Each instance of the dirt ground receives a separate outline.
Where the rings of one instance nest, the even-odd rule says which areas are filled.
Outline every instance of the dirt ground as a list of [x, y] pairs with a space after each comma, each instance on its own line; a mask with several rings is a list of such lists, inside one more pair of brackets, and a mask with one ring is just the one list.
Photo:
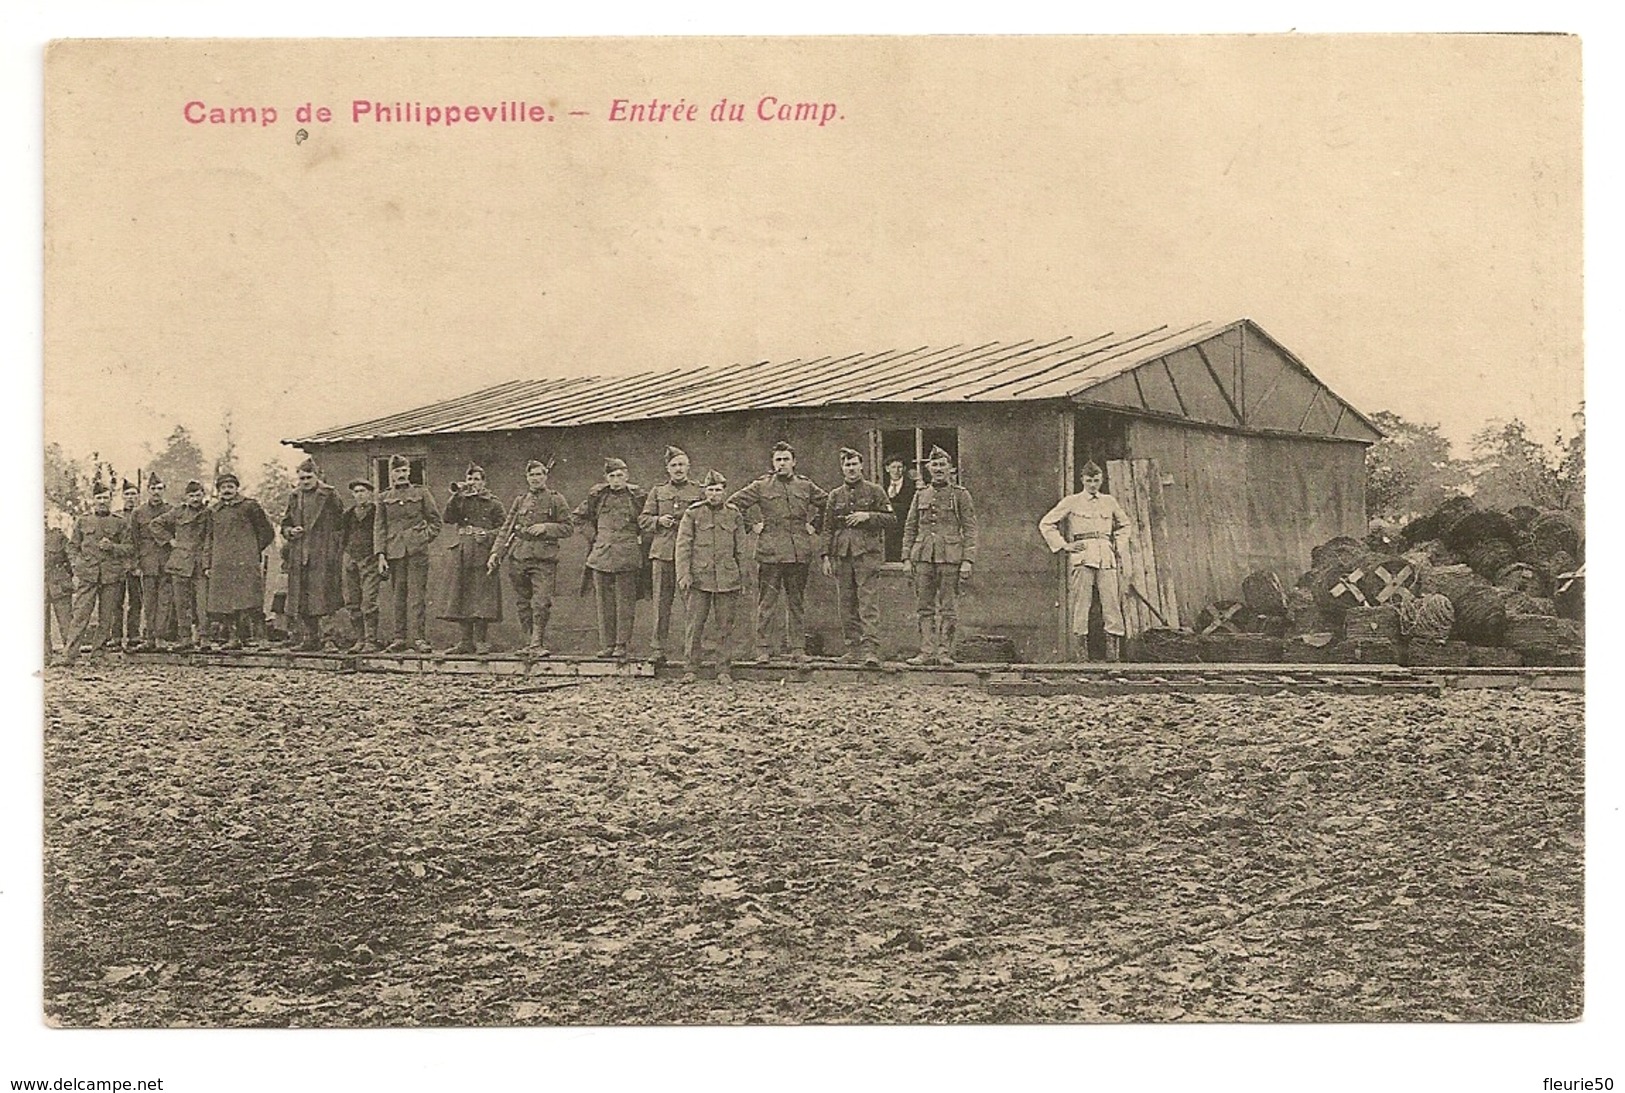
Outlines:
[[1582, 1011], [1582, 696], [1486, 690], [1419, 696], [1132, 697], [1109, 701], [994, 697], [955, 687], [605, 681], [546, 690], [505, 681], [95, 665], [46, 673], [44, 1012], [67, 1026], [321, 1026], [629, 1023], [1568, 1020]]

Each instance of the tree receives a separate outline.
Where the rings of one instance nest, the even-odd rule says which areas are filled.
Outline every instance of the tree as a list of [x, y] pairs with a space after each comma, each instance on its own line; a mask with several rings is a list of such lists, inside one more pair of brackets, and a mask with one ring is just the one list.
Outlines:
[[296, 484], [294, 475], [285, 464], [278, 460], [269, 460], [262, 464], [258, 483], [252, 496], [275, 518], [281, 517], [281, 508]]
[[[147, 469], [149, 475], [156, 473], [166, 485], [178, 491], [188, 480], [199, 480], [203, 479], [204, 457], [202, 451], [184, 425], [177, 424], [171, 432], [162, 450], [150, 456]], [[151, 445], [146, 448], [151, 454]]]
[[1467, 479], [1466, 466], [1451, 456], [1450, 443], [1434, 423], [1413, 423], [1390, 411], [1377, 411], [1370, 418], [1386, 435], [1368, 449], [1366, 463], [1366, 505], [1368, 518], [1400, 521], [1431, 511], [1449, 496], [1463, 492]]
[[1521, 419], [1492, 422], [1473, 435], [1470, 468], [1474, 483], [1474, 499], [1480, 508], [1505, 510], [1517, 505], [1531, 505], [1542, 510], [1564, 508], [1568, 493], [1560, 474], [1561, 456], [1532, 438]]
[[73, 515], [84, 510], [90, 487], [90, 483], [81, 461], [68, 457], [59, 443], [51, 442], [44, 448], [44, 480], [45, 496], [48, 504]]
[[228, 409], [223, 413], [222, 420], [223, 442], [221, 451], [215, 462], [215, 474], [230, 473], [236, 474], [237, 450], [232, 411]]

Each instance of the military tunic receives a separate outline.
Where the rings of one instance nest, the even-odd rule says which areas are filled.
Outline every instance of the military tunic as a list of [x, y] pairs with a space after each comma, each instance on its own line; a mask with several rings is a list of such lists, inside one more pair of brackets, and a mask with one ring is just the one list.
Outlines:
[[[885, 556], [886, 538], [899, 523], [885, 488], [862, 479], [850, 486], [844, 482], [830, 493], [824, 515], [825, 551], [830, 560], [837, 586], [837, 605], [847, 652], [878, 656], [880, 611], [879, 606], [879, 570]], [[867, 519], [855, 526], [847, 527], [847, 517], [857, 513], [868, 513]]]
[[169, 549], [167, 542], [160, 540], [154, 528], [158, 520], [173, 508], [167, 502], [150, 500], [135, 510], [131, 521], [133, 541], [136, 549], [136, 566], [140, 581], [141, 635], [150, 643], [162, 636], [167, 636], [174, 626], [174, 606], [171, 584], [165, 571]]
[[509, 581], [516, 595], [519, 624], [530, 644], [544, 649], [552, 604], [557, 592], [557, 562], [561, 542], [574, 534], [569, 505], [558, 491], [546, 487], [521, 494], [510, 506], [507, 517], [497, 538], [497, 557], [508, 561]]
[[748, 520], [762, 523], [756, 546], [758, 577], [756, 633], [758, 653], [767, 657], [777, 643], [781, 599], [784, 603], [785, 639], [790, 652], [801, 655], [805, 648], [805, 593], [810, 563], [820, 553], [816, 527], [829, 496], [806, 476], [763, 475], [729, 497], [727, 503], [739, 509]]
[[[704, 489], [689, 480], [679, 485], [669, 481], [651, 488], [639, 516], [639, 526], [644, 533], [652, 536], [649, 551], [652, 568], [655, 615], [654, 634], [651, 651], [657, 657], [661, 655], [668, 641], [678, 580], [674, 560], [679, 523], [687, 508], [703, 499]], [[669, 516], [674, 521], [670, 527], [661, 527], [660, 518]]]
[[392, 486], [380, 496], [374, 506], [374, 551], [388, 562], [388, 584], [394, 640], [398, 650], [408, 643], [426, 643], [427, 601], [430, 547], [440, 534], [443, 525], [440, 512], [429, 492], [421, 486], [410, 484], [403, 486]]
[[643, 548], [638, 521], [645, 499], [643, 491], [633, 484], [617, 489], [599, 482], [572, 514], [572, 521], [587, 530], [592, 541], [586, 564], [592, 576], [597, 607], [602, 653], [626, 653], [634, 625], [638, 583], [643, 561]]
[[974, 563], [978, 552], [979, 527], [970, 492], [960, 485], [926, 485], [916, 492], [906, 519], [902, 547], [905, 559], [913, 563], [922, 657], [951, 660], [957, 627], [957, 604], [963, 563]]
[[1093, 597], [1098, 591], [1105, 633], [1122, 637], [1126, 631], [1122, 608], [1117, 556], [1130, 536], [1130, 520], [1113, 496], [1101, 493], [1092, 497], [1084, 490], [1063, 498], [1039, 520], [1039, 531], [1054, 554], [1065, 551], [1068, 543], [1082, 543], [1082, 549], [1068, 554], [1068, 592], [1071, 633], [1083, 639], [1088, 635], [1090, 609]]
[[505, 523], [505, 512], [501, 503], [487, 492], [457, 493], [448, 503], [444, 517], [445, 524], [457, 529], [457, 538], [450, 548], [454, 562], [449, 584], [446, 606], [439, 617], [455, 621], [479, 620], [502, 621], [502, 603], [500, 579], [488, 566], [498, 531]]
[[72, 604], [74, 588], [72, 565], [68, 549], [68, 536], [58, 527], [46, 527], [44, 534], [44, 565], [46, 598], [45, 615], [45, 653], [52, 653], [51, 622], [55, 617], [58, 636], [65, 639], [70, 631], [72, 620]]
[[743, 567], [746, 548], [746, 529], [743, 514], [727, 504], [713, 506], [703, 500], [690, 505], [681, 518], [674, 546], [674, 564], [679, 584], [688, 584], [685, 643], [685, 658], [688, 669], [693, 672], [700, 664], [704, 631], [709, 618], [716, 619], [719, 663], [725, 672], [735, 657], [732, 638], [743, 579]]
[[67, 548], [75, 581], [72, 623], [66, 641], [69, 659], [77, 655], [79, 643], [90, 633], [93, 646], [103, 644], [111, 635], [118, 594], [128, 569], [133, 563], [134, 551], [128, 522], [120, 515], [90, 513], [77, 518]]
[[189, 640], [193, 628], [200, 634], [207, 628], [204, 569], [210, 519], [208, 507], [187, 505], [172, 508], [154, 522], [154, 534], [163, 538], [169, 548], [164, 565], [175, 607], [178, 635], [183, 640]]

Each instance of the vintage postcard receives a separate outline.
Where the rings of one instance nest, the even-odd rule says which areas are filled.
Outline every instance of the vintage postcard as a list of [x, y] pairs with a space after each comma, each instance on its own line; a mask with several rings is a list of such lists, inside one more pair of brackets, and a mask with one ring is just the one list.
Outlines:
[[1584, 1017], [1584, 431], [1579, 39], [1561, 35], [56, 41], [45, 60], [44, 1015], [63, 1028], [1418, 1022], [1570, 1022]]

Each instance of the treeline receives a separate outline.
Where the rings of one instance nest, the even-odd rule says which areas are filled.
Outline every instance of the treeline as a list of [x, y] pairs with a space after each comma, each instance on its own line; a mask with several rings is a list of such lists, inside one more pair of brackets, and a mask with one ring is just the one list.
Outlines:
[[1375, 525], [1396, 526], [1435, 510], [1450, 498], [1470, 498], [1477, 509], [1505, 511], [1524, 505], [1541, 511], [1566, 513], [1583, 523], [1585, 474], [1585, 424], [1583, 407], [1573, 415], [1574, 431], [1544, 444], [1531, 435], [1525, 423], [1518, 419], [1492, 422], [1472, 435], [1466, 457], [1457, 457], [1436, 424], [1417, 424], [1389, 411], [1378, 411], [1369, 417], [1387, 436], [1368, 450], [1366, 465], [1366, 513]]
[[227, 471], [239, 476], [244, 492], [265, 504], [286, 496], [295, 483], [289, 466], [275, 459], [262, 463], [256, 472], [240, 466], [231, 415], [227, 413], [222, 422], [223, 439], [217, 451], [209, 457], [187, 426], [177, 424], [158, 449], [147, 443], [148, 457], [135, 466], [119, 466], [93, 452], [83, 457], [70, 456], [57, 441], [46, 444], [44, 452], [44, 480], [47, 509], [72, 515], [87, 510], [94, 485], [103, 483], [116, 492], [124, 481], [143, 484], [154, 473], [178, 496], [180, 488], [189, 480], [199, 480], [211, 489], [216, 475]]

